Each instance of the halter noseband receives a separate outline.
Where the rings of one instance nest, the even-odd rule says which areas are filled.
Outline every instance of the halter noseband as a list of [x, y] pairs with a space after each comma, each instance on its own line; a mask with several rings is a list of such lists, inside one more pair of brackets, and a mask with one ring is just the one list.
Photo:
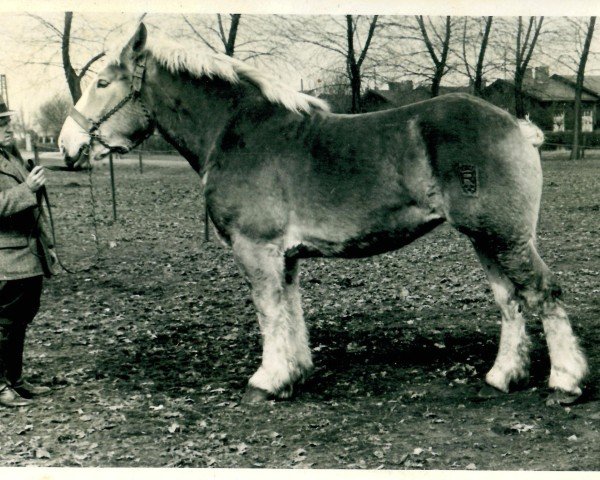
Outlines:
[[[105, 122], [123, 107], [131, 100], [138, 99], [143, 110], [150, 124], [154, 122], [153, 117], [140, 99], [140, 94], [145, 73], [147, 53], [146, 53], [139, 58], [134, 68], [130, 93], [112, 108], [97, 120], [92, 120], [86, 117], [73, 106], [69, 114], [71, 118], [89, 134], [90, 140], [86, 146], [90, 149], [94, 140], [101, 144], [112, 151], [117, 147], [111, 146], [97, 133], [101, 125]], [[151, 130], [148, 134], [135, 143], [130, 149], [134, 148], [151, 135]]]

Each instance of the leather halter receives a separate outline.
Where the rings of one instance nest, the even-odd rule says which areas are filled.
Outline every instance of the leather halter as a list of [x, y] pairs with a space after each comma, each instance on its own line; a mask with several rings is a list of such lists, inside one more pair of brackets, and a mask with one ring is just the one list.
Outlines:
[[[86, 147], [90, 149], [94, 139], [107, 148], [112, 151], [118, 148], [110, 145], [106, 142], [98, 132], [100, 126], [104, 123], [131, 100], [138, 100], [147, 118], [150, 125], [155, 122], [153, 117], [145, 106], [141, 101], [140, 94], [145, 73], [146, 65], [147, 53], [144, 53], [137, 62], [132, 73], [132, 81], [130, 93], [126, 96], [111, 109], [103, 115], [97, 120], [92, 120], [85, 116], [73, 106], [68, 115], [89, 134], [90, 140]], [[153, 128], [152, 130], [128, 149], [133, 149], [152, 134]]]

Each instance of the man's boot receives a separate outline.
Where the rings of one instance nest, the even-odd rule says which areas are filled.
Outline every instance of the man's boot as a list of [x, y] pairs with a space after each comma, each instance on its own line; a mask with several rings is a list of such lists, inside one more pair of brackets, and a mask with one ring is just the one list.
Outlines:
[[6, 360], [8, 352], [8, 343], [9, 339], [7, 333], [8, 326], [0, 325], [0, 405], [8, 407], [16, 407], [27, 406], [31, 404], [31, 401], [22, 397], [9, 386], [5, 377], [6, 365]]
[[49, 393], [51, 388], [43, 386], [35, 386], [24, 380], [22, 376], [23, 370], [23, 357], [26, 325], [15, 325], [10, 328], [8, 338], [8, 354], [6, 360], [6, 378], [10, 387], [20, 396], [26, 399], [31, 399], [31, 398]]
[[0, 405], [7, 407], [20, 407], [29, 406], [32, 402], [31, 400], [22, 397], [6, 383], [0, 383]]

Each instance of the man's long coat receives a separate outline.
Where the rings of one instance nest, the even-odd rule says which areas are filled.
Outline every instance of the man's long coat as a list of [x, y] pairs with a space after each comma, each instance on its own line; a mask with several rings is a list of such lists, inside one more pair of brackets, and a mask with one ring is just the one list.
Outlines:
[[[42, 263], [43, 256], [48, 254], [48, 249], [53, 246], [45, 215], [39, 204], [35, 193], [25, 183], [28, 173], [23, 160], [0, 148], [0, 281], [26, 278], [44, 274]], [[46, 248], [41, 248], [38, 243], [38, 239], [44, 244]], [[54, 261], [48, 257], [47, 261], [51, 266]]]

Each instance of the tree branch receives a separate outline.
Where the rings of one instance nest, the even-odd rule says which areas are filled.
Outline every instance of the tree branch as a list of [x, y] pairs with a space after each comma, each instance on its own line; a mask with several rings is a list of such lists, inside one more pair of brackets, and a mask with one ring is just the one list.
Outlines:
[[446, 20], [446, 27], [444, 40], [442, 54], [440, 62], [441, 65], [446, 65], [449, 50], [451, 31], [451, 17], [447, 15]]
[[55, 33], [62, 37], [63, 33], [63, 32], [51, 23], [43, 18], [37, 15], [33, 14], [28, 14], [28, 16], [35, 19], [41, 24]]
[[436, 66], [439, 64], [439, 60], [434, 50], [431, 42], [427, 33], [425, 25], [424, 26], [423, 16], [416, 16], [417, 21], [425, 44], [428, 51], [433, 61]]
[[473, 81], [473, 77], [471, 73], [471, 69], [467, 57], [466, 47], [467, 41], [467, 27], [468, 17], [464, 17], [463, 39], [462, 40], [462, 52], [463, 58], [462, 56], [463, 63], [465, 67], [466, 73], [469, 79]]
[[529, 38], [531, 34], [532, 26], [533, 28], [534, 17], [530, 17], [528, 26], [527, 31], [525, 37], [523, 41], [522, 50], [520, 54], [521, 59], [523, 59], [528, 46]]
[[184, 15], [183, 17], [185, 22], [190, 28], [195, 35], [209, 48], [214, 52], [217, 53], [217, 50], [200, 34], [186, 16]]
[[363, 49], [357, 63], [358, 67], [360, 68], [365, 58], [371, 42], [373, 37], [377, 22], [378, 15], [374, 15], [372, 22], [371, 22], [366, 41]]
[[90, 59], [82, 68], [79, 75], [79, 79], [82, 79], [93, 64], [101, 58], [105, 56], [106, 52], [101, 52]]
[[217, 14], [217, 19], [219, 30], [219, 34], [222, 42], [225, 49], [227, 49], [227, 41], [222, 22], [221, 14]]
[[532, 56], [535, 46], [537, 42], [544, 18], [542, 15], [539, 20], [539, 22], [535, 31], [533, 39], [531, 41], [530, 47], [525, 61], [523, 66], [527, 66]]

